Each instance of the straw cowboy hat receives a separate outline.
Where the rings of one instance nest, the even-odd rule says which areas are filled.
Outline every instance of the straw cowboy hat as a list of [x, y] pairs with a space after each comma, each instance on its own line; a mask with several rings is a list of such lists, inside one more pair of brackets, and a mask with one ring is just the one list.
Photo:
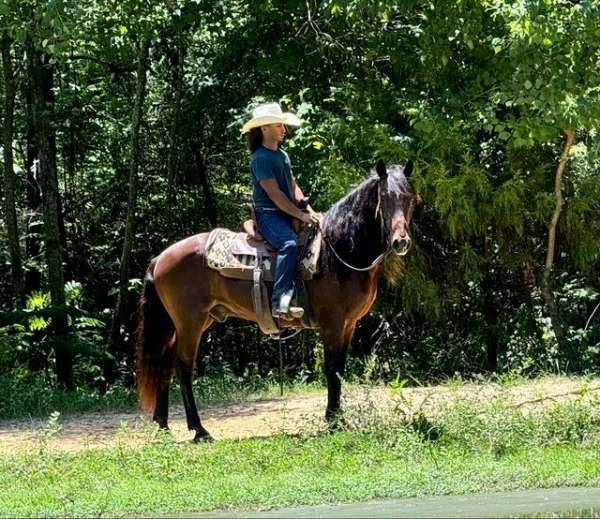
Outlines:
[[265, 125], [277, 123], [282, 123], [293, 126], [301, 126], [301, 121], [295, 114], [288, 112], [283, 113], [279, 103], [268, 103], [257, 106], [253, 111], [253, 117], [243, 125], [241, 132], [246, 133], [252, 129], [258, 127]]

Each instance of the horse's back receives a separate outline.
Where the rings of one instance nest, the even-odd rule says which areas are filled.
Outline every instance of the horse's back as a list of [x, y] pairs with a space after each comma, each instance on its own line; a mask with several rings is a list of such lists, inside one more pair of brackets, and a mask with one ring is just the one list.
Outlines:
[[209, 233], [205, 232], [190, 236], [172, 244], [165, 249], [153, 260], [154, 264], [154, 279], [158, 280], [166, 276], [172, 275], [177, 271], [181, 270], [185, 271], [191, 268], [195, 270], [201, 267], [205, 264], [204, 260], [205, 246]]

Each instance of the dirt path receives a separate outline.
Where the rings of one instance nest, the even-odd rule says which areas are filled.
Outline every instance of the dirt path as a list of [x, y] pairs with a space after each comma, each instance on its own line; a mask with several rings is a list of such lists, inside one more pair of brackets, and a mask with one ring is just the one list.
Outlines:
[[[348, 388], [345, 394], [347, 406], [356, 409], [384, 409], [399, 413], [412, 413], [420, 409], [429, 415], [444, 406], [464, 399], [486, 401], [496, 397], [506, 398], [513, 405], [526, 409], [547, 405], [554, 401], [580, 398], [583, 390], [587, 398], [600, 393], [600, 378], [584, 382], [580, 379], [554, 378], [541, 379], [507, 388], [492, 384], [481, 385], [437, 386], [422, 388], [407, 388], [400, 391], [394, 391], [384, 387]], [[283, 431], [293, 433], [302, 430], [317, 430], [325, 426], [322, 419], [326, 402], [326, 391], [322, 392], [229, 403], [207, 407], [201, 411], [203, 423], [216, 439], [237, 439], [251, 437], [269, 436]], [[127, 443], [147, 443], [149, 435], [153, 434], [147, 420], [136, 411], [122, 413], [95, 413], [61, 417], [59, 422], [63, 429], [47, 440], [47, 447], [68, 451], [74, 451], [111, 446], [122, 440]], [[0, 452], [38, 445], [48, 420], [43, 419], [0, 421]], [[170, 428], [177, 441], [189, 441], [193, 435], [187, 430], [183, 405], [177, 405], [170, 408]]]

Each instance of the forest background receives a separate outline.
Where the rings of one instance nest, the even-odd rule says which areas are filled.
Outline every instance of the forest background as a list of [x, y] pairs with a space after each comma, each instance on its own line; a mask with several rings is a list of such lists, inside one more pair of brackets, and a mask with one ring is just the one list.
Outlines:
[[[486, 373], [598, 372], [600, 316], [592, 316], [600, 291], [600, 141], [597, 134], [600, 111], [600, 3], [593, 0], [314, 1], [116, 0], [1, 0], [0, 7], [2, 66], [2, 209], [0, 237], [0, 394], [15, 395], [39, 386], [100, 390], [133, 385], [133, 340], [140, 287], [149, 260], [174, 241], [219, 226], [238, 229], [250, 210], [249, 157], [239, 130], [257, 102], [278, 101], [305, 121], [286, 141], [296, 177], [317, 210], [324, 211], [367, 175], [379, 157], [390, 163], [415, 162], [414, 186], [424, 200], [414, 216], [414, 248], [406, 258], [398, 286], [382, 286], [375, 307], [359, 326], [352, 345], [349, 373], [373, 380], [431, 382], [452, 376], [476, 377]], [[201, 375], [229, 375], [241, 381], [269, 379], [278, 367], [277, 343], [262, 337], [252, 323], [231, 320], [208, 331], [198, 365]], [[286, 375], [294, 381], [319, 378], [321, 346], [318, 333], [304, 332], [285, 346]]]

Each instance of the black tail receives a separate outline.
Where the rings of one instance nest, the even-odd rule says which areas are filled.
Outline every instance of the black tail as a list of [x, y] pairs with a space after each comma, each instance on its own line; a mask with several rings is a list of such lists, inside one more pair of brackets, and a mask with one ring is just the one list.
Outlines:
[[153, 259], [147, 269], [138, 311], [138, 322], [136, 342], [137, 370], [137, 383], [140, 407], [146, 412], [152, 414], [156, 406], [158, 391], [165, 383], [169, 383], [173, 373], [175, 357], [175, 348], [169, 348], [169, 343], [175, 330], [174, 325], [156, 291], [153, 273], [156, 259]]

